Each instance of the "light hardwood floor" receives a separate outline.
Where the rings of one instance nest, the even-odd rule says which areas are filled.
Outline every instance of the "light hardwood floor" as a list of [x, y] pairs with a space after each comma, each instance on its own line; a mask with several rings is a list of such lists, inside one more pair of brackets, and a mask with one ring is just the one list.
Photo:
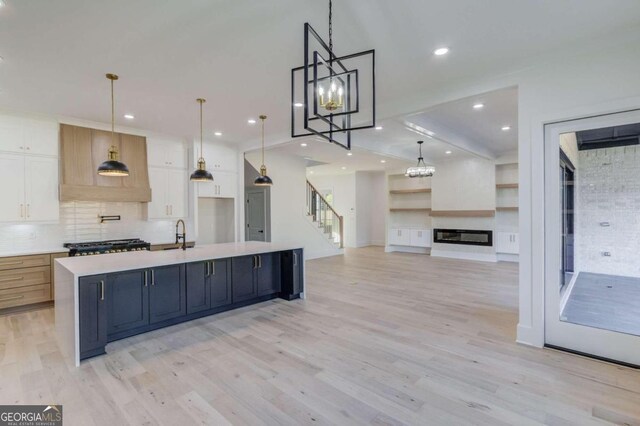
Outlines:
[[0, 317], [0, 403], [63, 403], [66, 425], [187, 424], [374, 424], [446, 424], [520, 425], [537, 424], [640, 424], [640, 371], [553, 351], [520, 346], [514, 342], [517, 317], [517, 266], [442, 259], [410, 254], [386, 254], [379, 248], [347, 250], [346, 255], [307, 262], [307, 300], [290, 302], [278, 300], [157, 331], [110, 344], [107, 355], [83, 363], [79, 369], [67, 369], [54, 340], [53, 308]]

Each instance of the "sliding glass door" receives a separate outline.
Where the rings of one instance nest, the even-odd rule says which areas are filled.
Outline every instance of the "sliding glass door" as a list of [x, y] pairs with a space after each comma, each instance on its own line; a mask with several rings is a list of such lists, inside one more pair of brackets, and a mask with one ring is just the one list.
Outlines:
[[545, 339], [547, 345], [629, 364], [640, 365], [640, 263], [637, 258], [640, 251], [640, 140], [640, 110], [550, 124], [545, 127]]

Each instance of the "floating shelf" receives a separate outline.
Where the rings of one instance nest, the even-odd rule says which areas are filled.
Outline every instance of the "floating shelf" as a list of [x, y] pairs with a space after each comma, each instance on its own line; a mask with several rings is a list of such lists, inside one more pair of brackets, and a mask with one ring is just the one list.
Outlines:
[[431, 212], [431, 216], [434, 217], [495, 217], [495, 210], [436, 210]]
[[502, 183], [500, 184], [496, 184], [496, 188], [499, 189], [514, 188], [518, 188], [520, 184], [516, 183]]
[[496, 207], [496, 211], [518, 211], [520, 207], [514, 206], [511, 207]]
[[431, 209], [429, 208], [390, 208], [390, 211], [393, 212], [431, 212]]
[[417, 189], [408, 189], [392, 190], [388, 191], [392, 194], [406, 194], [427, 193], [431, 193], [433, 189], [429, 188], [421, 188]]

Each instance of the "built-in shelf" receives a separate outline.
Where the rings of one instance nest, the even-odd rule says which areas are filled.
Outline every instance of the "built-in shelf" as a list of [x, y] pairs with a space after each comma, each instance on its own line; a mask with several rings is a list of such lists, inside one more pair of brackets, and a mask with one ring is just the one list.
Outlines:
[[433, 217], [495, 217], [495, 210], [434, 210], [429, 214]]
[[408, 189], [390, 190], [389, 192], [392, 194], [409, 194], [426, 193], [430, 193], [432, 192], [431, 188], [420, 188], [416, 189]]
[[496, 184], [496, 188], [499, 189], [516, 188], [520, 187], [518, 183], [499, 183], [501, 184]]
[[496, 207], [496, 211], [517, 211], [520, 209], [516, 206], [512, 206], [508, 207]]
[[429, 208], [390, 208], [390, 211], [393, 212], [431, 212], [431, 209]]

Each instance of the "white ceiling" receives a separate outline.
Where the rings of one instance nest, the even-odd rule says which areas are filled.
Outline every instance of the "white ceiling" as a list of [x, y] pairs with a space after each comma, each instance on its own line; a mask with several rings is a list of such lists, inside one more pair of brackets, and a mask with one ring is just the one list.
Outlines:
[[[120, 0], [98, 1], [76, 0], [40, 1], [5, 0], [6, 6], [0, 9], [0, 57], [0, 109], [59, 115], [104, 122], [109, 120], [109, 85], [103, 74], [114, 71], [122, 77], [116, 84], [117, 120], [121, 124], [192, 139], [198, 132], [197, 97], [205, 97], [205, 132], [223, 131], [222, 141], [240, 143], [257, 139], [260, 130], [247, 124], [247, 119], [266, 112], [268, 138], [284, 141], [289, 133], [290, 68], [301, 65], [303, 22], [308, 21], [326, 37], [327, 2], [314, 0], [227, 1], [219, 0], [188, 0], [161, 2], [154, 0]], [[614, 3], [600, 0], [479, 1], [475, 0], [335, 0], [334, 5], [334, 41], [338, 55], [375, 47], [377, 53], [378, 109], [421, 91], [435, 90], [452, 82], [514, 72], [535, 63], [541, 55], [603, 39], [640, 25], [640, 1], [618, 0]], [[444, 57], [433, 57], [432, 50], [446, 44], [452, 51]], [[121, 116], [129, 112], [137, 117], [128, 123]], [[383, 119], [395, 115], [386, 109]]]

